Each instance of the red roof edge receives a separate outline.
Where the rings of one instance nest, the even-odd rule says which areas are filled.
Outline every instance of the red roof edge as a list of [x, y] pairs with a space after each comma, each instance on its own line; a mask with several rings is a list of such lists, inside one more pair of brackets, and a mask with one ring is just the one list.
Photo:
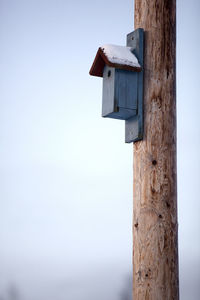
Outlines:
[[105, 61], [102, 55], [103, 53], [103, 51], [99, 48], [96, 55], [93, 63], [89, 72], [90, 75], [94, 76], [103, 77], [103, 70], [105, 65]]

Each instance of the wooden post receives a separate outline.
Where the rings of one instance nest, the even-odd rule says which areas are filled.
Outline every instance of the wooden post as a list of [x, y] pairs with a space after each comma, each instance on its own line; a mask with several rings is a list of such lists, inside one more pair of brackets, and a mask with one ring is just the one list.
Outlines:
[[178, 267], [177, 214], [177, 185], [176, 162], [176, 0], [135, 0], [135, 29], [140, 27], [144, 29], [145, 33], [144, 70], [144, 140], [134, 143], [134, 209], [133, 232], [133, 296], [134, 300], [179, 300]]

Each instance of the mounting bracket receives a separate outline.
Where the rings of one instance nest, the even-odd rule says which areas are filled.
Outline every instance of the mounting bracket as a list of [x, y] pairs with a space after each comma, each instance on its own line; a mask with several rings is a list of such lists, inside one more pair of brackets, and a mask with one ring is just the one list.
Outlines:
[[127, 46], [133, 48], [133, 52], [136, 56], [142, 68], [141, 72], [137, 72], [138, 79], [138, 83], [137, 104], [137, 114], [129, 119], [125, 120], [125, 142], [128, 143], [135, 142], [139, 140], [142, 140], [143, 136], [143, 74], [144, 70], [143, 69], [143, 65], [144, 39], [144, 30], [141, 28], [139, 28], [134, 31], [128, 34], [127, 37]]

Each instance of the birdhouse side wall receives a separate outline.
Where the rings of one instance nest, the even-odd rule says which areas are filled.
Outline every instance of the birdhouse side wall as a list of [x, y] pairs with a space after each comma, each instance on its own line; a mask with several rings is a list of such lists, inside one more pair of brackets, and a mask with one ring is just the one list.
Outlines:
[[138, 74], [137, 72], [129, 71], [119, 69], [115, 69], [115, 98], [117, 102], [117, 107], [118, 105], [119, 109], [124, 108], [128, 110], [136, 110], [137, 108], [137, 98], [138, 78]]

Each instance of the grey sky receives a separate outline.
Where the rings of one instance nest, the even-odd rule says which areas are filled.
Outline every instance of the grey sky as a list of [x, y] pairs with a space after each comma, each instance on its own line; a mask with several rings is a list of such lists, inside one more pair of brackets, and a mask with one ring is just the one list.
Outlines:
[[[131, 267], [132, 238], [131, 234], [132, 212], [132, 146], [124, 144], [124, 122], [101, 118], [101, 79], [89, 77], [88, 72], [97, 49], [100, 45], [108, 43], [124, 45], [127, 33], [133, 30], [133, 1], [111, 1], [17, 0], [0, 0], [0, 9], [0, 150], [0, 296], [5, 300], [9, 299], [9, 291], [13, 286], [19, 290], [19, 298], [27, 300], [82, 300], [97, 299], [112, 300], [120, 299], [120, 293], [126, 288]], [[200, 5], [198, 0], [189, 1], [179, 0], [177, 4], [177, 91], [178, 121], [178, 145], [179, 243], [181, 300], [196, 300], [200, 298], [200, 203], [199, 194], [200, 172], [200, 126], [199, 122], [200, 108], [198, 91], [199, 83], [199, 55], [200, 39], [198, 30]]]

